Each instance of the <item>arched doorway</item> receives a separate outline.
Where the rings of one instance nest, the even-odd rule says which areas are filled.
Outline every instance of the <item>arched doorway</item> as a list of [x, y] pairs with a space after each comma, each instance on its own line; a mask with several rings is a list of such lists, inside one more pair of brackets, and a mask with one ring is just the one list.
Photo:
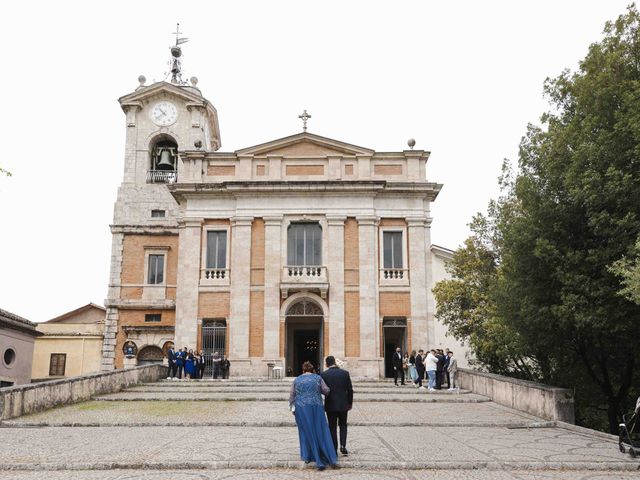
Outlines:
[[150, 345], [145, 347], [140, 350], [137, 356], [137, 361], [138, 365], [143, 365], [157, 363], [162, 363], [163, 359], [163, 353], [161, 347]]
[[302, 364], [306, 361], [310, 361], [319, 372], [322, 368], [323, 350], [323, 326], [324, 316], [322, 308], [316, 303], [308, 298], [303, 298], [288, 306], [285, 315], [285, 340], [286, 372], [287, 376], [299, 376], [302, 372]]

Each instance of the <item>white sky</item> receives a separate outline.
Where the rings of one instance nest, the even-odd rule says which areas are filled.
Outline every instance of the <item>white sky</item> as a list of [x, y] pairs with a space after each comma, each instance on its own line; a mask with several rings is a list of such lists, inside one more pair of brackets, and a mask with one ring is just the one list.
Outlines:
[[302, 131], [298, 116], [305, 108], [310, 112], [309, 132], [382, 151], [405, 150], [407, 138], [414, 137], [418, 148], [432, 151], [426, 177], [445, 185], [433, 207], [432, 242], [454, 249], [468, 236], [467, 222], [497, 194], [497, 178], [503, 158], [516, 159], [518, 145], [528, 122], [536, 123], [547, 105], [542, 96], [543, 80], [568, 68], [575, 69], [592, 42], [601, 40], [604, 23], [624, 12], [629, 0], [438, 1], [168, 1], [38, 2], [24, 1], [0, 3], [4, 43], [0, 76], [0, 130], [4, 152], [0, 164], [14, 175], [0, 178], [0, 307], [35, 321], [46, 320], [90, 302], [102, 304], [107, 290], [111, 237], [109, 230], [117, 188], [122, 179], [125, 123], [117, 98], [134, 90], [140, 73], [150, 81], [163, 79], [177, 20], [190, 41], [184, 47], [184, 77], [198, 76], [202, 92], [218, 109], [223, 151], [231, 151]]

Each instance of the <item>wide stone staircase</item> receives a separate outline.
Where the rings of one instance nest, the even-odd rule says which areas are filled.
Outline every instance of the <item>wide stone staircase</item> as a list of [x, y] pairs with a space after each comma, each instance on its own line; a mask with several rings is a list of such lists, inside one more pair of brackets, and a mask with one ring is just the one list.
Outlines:
[[133, 479], [168, 478], [172, 480], [239, 478], [243, 479], [310, 478], [371, 478], [414, 479], [422, 478], [505, 479], [562, 478], [635, 478], [637, 463], [620, 454], [610, 438], [567, 428], [496, 404], [488, 398], [464, 390], [429, 392], [408, 385], [396, 388], [391, 381], [356, 379], [354, 407], [349, 416], [348, 456], [339, 456], [340, 470], [317, 472], [300, 460], [296, 427], [287, 402], [292, 380], [240, 379], [226, 380], [161, 381], [136, 385], [117, 393], [96, 396], [91, 400], [5, 421], [0, 426], [0, 436], [6, 440], [0, 450], [0, 477], [22, 480], [41, 478], [45, 470], [47, 479]]

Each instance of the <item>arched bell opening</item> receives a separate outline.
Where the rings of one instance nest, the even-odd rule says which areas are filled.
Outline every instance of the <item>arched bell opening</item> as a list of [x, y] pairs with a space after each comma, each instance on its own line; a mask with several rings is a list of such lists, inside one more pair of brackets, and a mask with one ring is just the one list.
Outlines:
[[177, 168], [177, 158], [178, 146], [176, 141], [171, 137], [167, 135], [162, 135], [152, 140], [150, 153], [151, 169], [153, 171], [175, 171]]

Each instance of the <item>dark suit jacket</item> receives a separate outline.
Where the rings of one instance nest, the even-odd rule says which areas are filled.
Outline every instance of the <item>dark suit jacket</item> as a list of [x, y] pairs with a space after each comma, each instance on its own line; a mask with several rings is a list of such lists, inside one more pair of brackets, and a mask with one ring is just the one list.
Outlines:
[[167, 353], [167, 357], [170, 364], [171, 363], [175, 362], [175, 352], [173, 349], [169, 349]]
[[392, 357], [393, 367], [396, 368], [400, 369], [404, 366], [403, 365], [402, 353], [398, 354], [399, 353], [394, 351]]
[[420, 355], [416, 355], [415, 360], [415, 366], [418, 371], [424, 371], [425, 368], [422, 356]]
[[325, 411], [332, 412], [340, 412], [349, 410], [353, 402], [353, 390], [349, 372], [338, 367], [330, 367], [320, 374], [326, 385], [330, 388], [330, 392], [325, 399]]

